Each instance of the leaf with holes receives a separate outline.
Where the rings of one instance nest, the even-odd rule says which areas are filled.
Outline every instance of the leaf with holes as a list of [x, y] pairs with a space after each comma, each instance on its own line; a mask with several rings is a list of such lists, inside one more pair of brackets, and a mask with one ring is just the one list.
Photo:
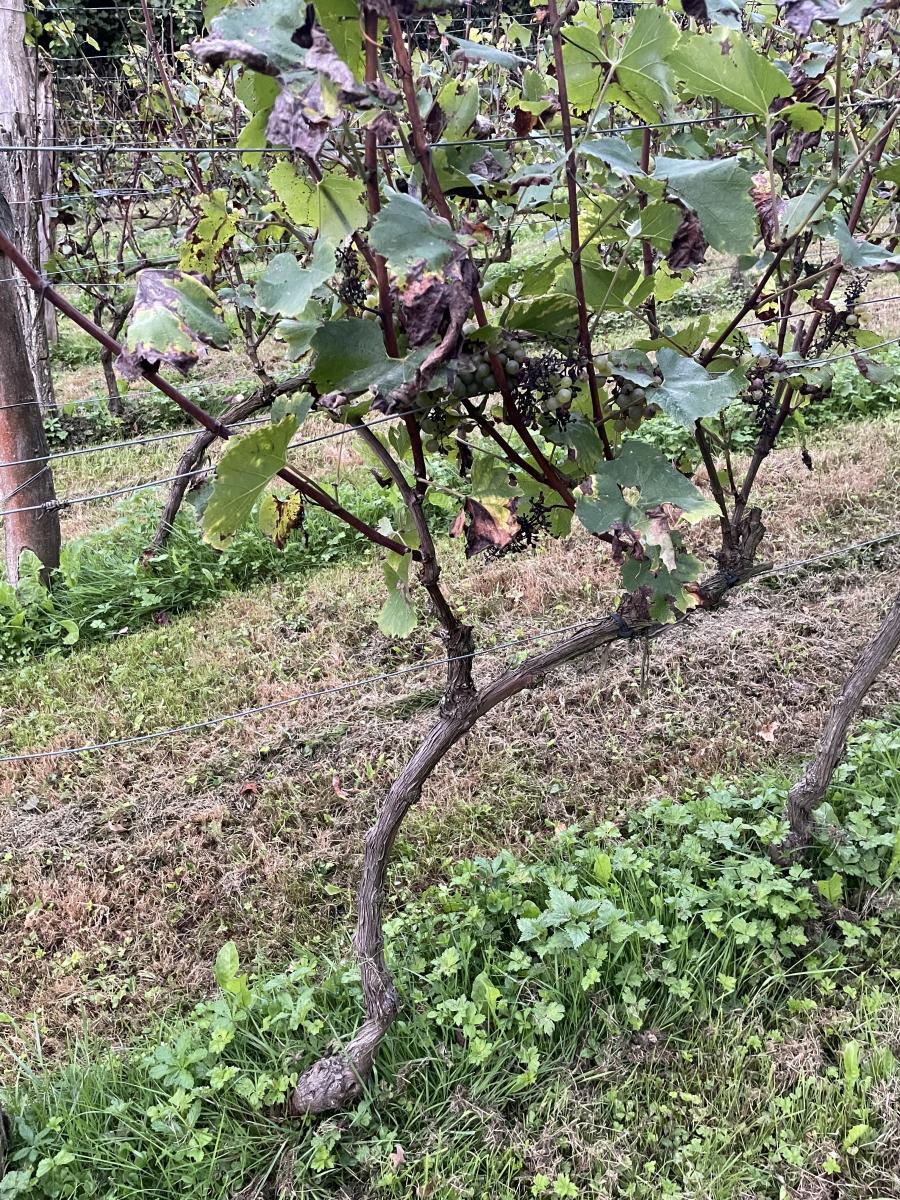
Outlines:
[[619, 524], [629, 528], [639, 528], [644, 525], [646, 511], [664, 505], [672, 505], [681, 510], [687, 522], [695, 522], [717, 511], [715, 504], [708, 500], [693, 483], [676, 470], [659, 450], [637, 439], [631, 439], [624, 444], [616, 459], [601, 464], [593, 477], [594, 496], [579, 499], [576, 508], [576, 516], [591, 533], [604, 533]]

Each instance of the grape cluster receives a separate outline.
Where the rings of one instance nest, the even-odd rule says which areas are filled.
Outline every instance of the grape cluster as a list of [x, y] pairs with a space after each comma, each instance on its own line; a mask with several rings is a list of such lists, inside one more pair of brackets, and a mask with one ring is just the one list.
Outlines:
[[600, 379], [612, 378], [614, 388], [612, 399], [617, 414], [613, 419], [613, 426], [616, 432], [636, 431], [644, 420], [658, 411], [652, 400], [652, 391], [662, 381], [662, 372], [658, 367], [653, 369], [654, 378], [642, 385], [631, 380], [613, 374], [613, 368], [608, 358], [604, 355], [597, 355], [594, 359], [595, 372]]
[[755, 410], [755, 415], [758, 426], [762, 432], [770, 431], [773, 427], [776, 416], [776, 406], [772, 378], [769, 373], [773, 360], [767, 356], [761, 356], [757, 361], [749, 376], [750, 388], [748, 400]]
[[565, 424], [576, 385], [583, 376], [583, 365], [577, 353], [567, 354], [554, 350], [550, 350], [526, 358], [520, 375], [514, 382], [511, 389], [516, 406], [530, 425], [536, 423], [539, 414], [543, 413], [550, 416], [556, 425]]
[[365, 285], [360, 274], [359, 258], [355, 250], [348, 246], [337, 252], [337, 264], [340, 271], [340, 281], [338, 285], [338, 295], [341, 301], [348, 309], [358, 312], [365, 308], [371, 287], [371, 281], [367, 278]]
[[551, 510], [544, 504], [544, 494], [542, 493], [532, 501], [527, 511], [517, 514], [519, 529], [510, 541], [502, 547], [494, 546], [487, 548], [486, 559], [492, 561], [533, 548], [539, 540], [541, 536], [549, 532], [549, 514]]

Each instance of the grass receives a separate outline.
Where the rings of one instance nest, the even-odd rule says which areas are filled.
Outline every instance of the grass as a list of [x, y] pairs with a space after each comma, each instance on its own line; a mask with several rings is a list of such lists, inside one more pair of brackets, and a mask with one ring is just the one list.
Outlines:
[[[297, 941], [313, 942], [349, 920], [360, 837], [392, 776], [432, 718], [438, 678], [425, 673], [283, 708], [250, 720], [117, 751], [5, 768], [0, 787], [7, 895], [0, 925], [0, 989], [17, 1020], [37, 1012], [48, 1053], [58, 1050], [72, 1021], [88, 1020], [97, 1035], [116, 1039], [202, 991], [207, 964], [222, 941], [233, 937], [243, 954], [283, 962]], [[644, 683], [640, 648], [619, 650], [561, 672], [480, 725], [437, 773], [403, 831], [396, 870], [413, 888], [426, 886], [444, 858], [521, 845], [560, 822], [596, 821], [718, 772], [733, 776], [807, 755], [835, 689], [895, 585], [897, 550], [888, 548], [820, 573], [750, 588], [719, 615], [653, 643]], [[206, 607], [101, 640], [0, 676], [1, 752], [78, 744], [157, 729], [377, 673], [441, 654], [440, 642], [425, 633], [393, 644], [376, 631], [382, 584], [378, 563], [364, 560], [217, 594]], [[893, 528], [900, 471], [900, 427], [883, 421], [818, 444], [814, 474], [788, 449], [769, 459], [760, 480], [774, 532], [763, 552], [774, 557], [794, 557]], [[471, 570], [454, 550], [446, 568], [483, 645], [569, 623], [585, 610], [606, 612], [614, 598], [614, 574], [605, 558], [577, 540]], [[871, 697], [869, 713], [900, 696], [896, 670]], [[486, 678], [514, 653], [481, 660], [478, 677]]]
[[13, 1116], [11, 1172], [0, 1186], [2, 1196], [241, 1197], [429, 1196], [434, 1198], [548, 1196], [714, 1197], [718, 1200], [891, 1196], [897, 1193], [900, 1131], [896, 1121], [900, 1042], [896, 915], [890, 890], [898, 860], [900, 731], [889, 723], [862, 731], [820, 817], [819, 841], [803, 867], [776, 868], [765, 851], [778, 832], [785, 788], [773, 779], [732, 787], [717, 781], [675, 801], [665, 798], [590, 831], [568, 827], [519, 854], [442, 865], [441, 877], [424, 896], [404, 896], [388, 922], [390, 958], [406, 993], [407, 1005], [381, 1054], [375, 1083], [354, 1109], [323, 1122], [285, 1119], [284, 1098], [301, 1067], [348, 1037], [358, 1016], [359, 979], [333, 938], [276, 976], [259, 967], [248, 975], [231, 943], [216, 958], [218, 993], [178, 1023], [145, 1034], [123, 1053], [86, 1039], [69, 1047], [64, 1064], [48, 1069], [28, 1034], [7, 1104]]

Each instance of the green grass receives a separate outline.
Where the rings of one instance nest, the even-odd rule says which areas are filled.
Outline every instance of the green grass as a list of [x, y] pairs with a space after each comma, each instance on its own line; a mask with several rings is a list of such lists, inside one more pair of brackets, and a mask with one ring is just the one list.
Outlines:
[[523, 859], [509, 854], [447, 866], [443, 879], [421, 898], [400, 898], [388, 922], [389, 956], [407, 1003], [379, 1058], [376, 1079], [355, 1108], [333, 1119], [291, 1121], [283, 1116], [284, 1100], [299, 1070], [349, 1037], [359, 1014], [359, 976], [336, 941], [330, 954], [304, 952], [281, 974], [241, 966], [231, 944], [216, 959], [217, 996], [120, 1054], [87, 1041], [73, 1044], [67, 1065], [45, 1069], [37, 1043], [14, 1064], [15, 1078], [3, 1100], [12, 1116], [12, 1152], [0, 1197], [195, 1198], [401, 1196], [455, 1197], [601, 1196], [779, 1200], [792, 1195], [890, 1196], [897, 1195], [900, 1000], [897, 994], [900, 933], [889, 890], [900, 862], [900, 729], [871, 725], [855, 741], [820, 818], [817, 844], [802, 867], [773, 866], [766, 849], [779, 834], [784, 788], [772, 780], [741, 788], [714, 782], [677, 801], [660, 799], [616, 826], [564, 831]]

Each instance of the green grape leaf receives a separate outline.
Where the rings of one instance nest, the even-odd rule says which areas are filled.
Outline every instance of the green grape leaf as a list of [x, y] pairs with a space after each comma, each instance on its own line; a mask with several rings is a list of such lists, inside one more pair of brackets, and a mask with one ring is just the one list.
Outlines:
[[302, 227], [311, 227], [318, 225], [318, 203], [316, 193], [307, 180], [301, 176], [290, 162], [282, 161], [270, 170], [267, 177], [269, 184], [293, 223]]
[[[568, 25], [563, 46], [563, 57], [569, 101], [574, 111], [590, 110], [600, 89], [602, 78], [601, 72], [604, 61], [598, 35], [599, 26], [596, 16], [582, 8], [578, 24]], [[545, 105], [546, 101], [543, 97], [534, 96]]]
[[627, 178], [632, 176], [645, 174], [638, 162], [635, 153], [625, 140], [620, 137], [605, 136], [587, 140], [579, 146], [578, 152], [585, 157], [602, 162], [617, 174]]
[[778, 112], [779, 119], [787, 119], [793, 128], [805, 132], [814, 132], [820, 130], [824, 127], [824, 117], [819, 106], [806, 102], [792, 103]]
[[506, 51], [500, 50], [489, 44], [478, 43], [452, 35], [447, 35], [448, 39], [457, 45], [453, 58], [477, 62], [487, 62], [497, 66], [510, 69], [525, 65], [530, 65], [530, 60]]
[[282, 320], [277, 323], [274, 331], [275, 337], [285, 342], [287, 347], [287, 357], [289, 361], [296, 361], [304, 356], [312, 347], [312, 339], [324, 321], [322, 305], [313, 301], [296, 319]]
[[280, 90], [279, 82], [270, 76], [245, 67], [235, 84], [235, 94], [251, 115], [255, 115], [264, 112], [267, 116]]
[[660, 7], [638, 7], [634, 13], [632, 28], [613, 64], [615, 68], [615, 83], [607, 89], [606, 99], [611, 102], [617, 101], [646, 121], [657, 121], [660, 111], [668, 112], [672, 105], [673, 73], [668, 61], [678, 43], [679, 33], [671, 17]]
[[750, 250], [757, 235], [756, 213], [750, 196], [751, 176], [737, 158], [702, 161], [658, 156], [655, 165], [655, 176], [664, 179], [669, 190], [694, 212], [700, 221], [706, 239], [713, 248], [724, 252], [743, 253]]
[[[715, 504], [707, 499], [692, 482], [683, 476], [658, 449], [636, 438], [627, 440], [614, 460], [601, 463], [593, 477], [593, 496], [580, 498], [576, 506], [576, 516], [591, 533], [605, 533], [617, 523], [635, 529], [646, 525], [645, 513], [667, 503], [680, 509], [688, 521], [695, 522], [717, 511]], [[639, 497], [632, 504], [633, 496], [626, 498], [622, 489], [634, 489]]]
[[[209, 26], [212, 38], [228, 43], [238, 43], [259, 57], [259, 68], [269, 64], [280, 71], [287, 71], [302, 65], [306, 52], [292, 39], [302, 25], [304, 13], [299, 0], [261, 0], [256, 4], [246, 7], [231, 5], [212, 19]], [[246, 54], [234, 55], [247, 62]]]
[[363, 38], [360, 17], [360, 7], [356, 0], [316, 0], [315, 11], [317, 19], [322, 26], [339, 58], [347, 65], [356, 79], [361, 80], [364, 74], [365, 59]]
[[662, 383], [651, 392], [653, 400], [671, 419], [691, 430], [698, 419], [716, 414], [739, 395], [742, 378], [737, 370], [714, 376], [693, 359], [668, 348], [657, 351], [657, 364], [663, 374]]
[[675, 235], [685, 217], [684, 211], [675, 204], [660, 200], [649, 203], [640, 213], [640, 222], [641, 236], [658, 252], [665, 254], [670, 250]]
[[834, 223], [835, 236], [840, 252], [841, 261], [845, 267], [873, 271], [895, 271], [900, 269], [900, 255], [874, 243], [853, 238], [846, 221], [841, 217], [837, 217]]
[[446, 265], [462, 245], [448, 221], [430, 212], [418, 199], [395, 191], [373, 222], [369, 238], [371, 249], [384, 256], [393, 271], [404, 276], [415, 263], [424, 262], [428, 269], [436, 270]]
[[408, 591], [408, 559], [406, 564], [401, 563], [399, 571], [385, 561], [384, 572], [388, 595], [379, 615], [378, 626], [382, 633], [390, 637], [406, 637], [415, 629], [418, 622], [416, 611], [409, 598]]
[[321, 238], [316, 241], [308, 266], [301, 268], [294, 253], [282, 253], [273, 258], [256, 284], [256, 294], [259, 305], [264, 312], [290, 318], [296, 318], [306, 310], [316, 290], [323, 286], [336, 272], [336, 260], [334, 246]]
[[297, 416], [290, 414], [278, 422], [253, 431], [230, 443], [218, 464], [213, 491], [203, 516], [203, 539], [218, 549], [225, 549], [247, 521], [254, 506], [268, 483], [285, 465], [288, 445], [297, 428]]
[[367, 223], [368, 215], [361, 198], [361, 185], [359, 181], [332, 174], [324, 177], [319, 183], [317, 189], [319, 233], [324, 240], [336, 246]]
[[791, 96], [793, 89], [785, 74], [754, 48], [743, 34], [732, 30], [725, 31], [720, 28], [709, 34], [684, 34], [669, 59], [676, 74], [684, 82], [684, 94], [688, 96], [714, 97], [735, 111], [765, 116], [775, 98]]
[[317, 356], [312, 378], [320, 392], [360, 393], [367, 390], [387, 394], [413, 379], [420, 363], [428, 352], [428, 347], [421, 347], [404, 358], [389, 358], [378, 322], [355, 318], [326, 322], [313, 336], [312, 346]]

